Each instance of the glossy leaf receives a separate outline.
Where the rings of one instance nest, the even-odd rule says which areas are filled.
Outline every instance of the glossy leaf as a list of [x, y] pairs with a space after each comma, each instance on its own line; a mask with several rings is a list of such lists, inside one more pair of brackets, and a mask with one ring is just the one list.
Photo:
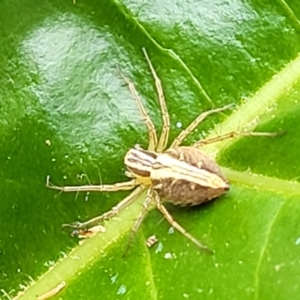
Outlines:
[[[0, 118], [1, 142], [0, 274], [1, 300], [16, 296], [22, 290], [19, 299], [33, 299], [65, 281], [67, 286], [55, 297], [63, 299], [222, 299], [296, 299], [300, 289], [298, 277], [300, 240], [299, 207], [300, 194], [298, 157], [300, 148], [298, 115], [300, 111], [298, 96], [300, 74], [299, 9], [296, 2], [189, 1], [86, 1], [20, 1], [0, 3], [1, 24], [0, 68], [1, 98]], [[204, 146], [208, 154], [215, 155], [232, 185], [230, 192], [216, 200], [196, 208], [180, 208], [168, 205], [171, 215], [197, 238], [214, 250], [214, 256], [201, 252], [183, 236], [173, 230], [156, 209], [150, 212], [125, 256], [130, 228], [140, 213], [145, 194], [140, 195], [137, 200], [115, 218], [105, 223], [106, 232], [86, 240], [81, 246], [61, 225], [91, 218], [107, 211], [125, 197], [128, 193], [58, 193], [45, 187], [47, 175], [57, 185], [111, 183], [125, 181], [123, 158], [129, 148], [138, 143], [147, 148], [148, 134], [135, 102], [116, 66], [134, 83], [151, 118], [160, 132], [162, 122], [153, 79], [141, 50], [145, 47], [162, 83], [171, 120], [170, 142], [202, 111], [234, 102], [236, 108], [208, 118], [186, 141], [187, 145], [208, 136], [212, 137], [235, 130], [281, 132], [277, 137], [244, 137]], [[160, 242], [148, 249], [144, 241], [154, 233]]]

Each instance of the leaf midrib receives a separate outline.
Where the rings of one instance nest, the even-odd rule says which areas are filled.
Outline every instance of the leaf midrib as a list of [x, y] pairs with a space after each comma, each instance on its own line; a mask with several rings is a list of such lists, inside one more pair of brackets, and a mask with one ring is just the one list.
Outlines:
[[[273, 108], [284, 93], [298, 83], [300, 78], [300, 54], [294, 60], [289, 63], [280, 71], [276, 74], [250, 98], [244, 103], [223, 122], [218, 124], [214, 129], [207, 137], [208, 139], [234, 131], [240, 130], [250, 132], [254, 130], [259, 121], [259, 117], [268, 110]], [[221, 149], [226, 147], [230, 144], [235, 142], [238, 139], [236, 138], [230, 140], [226, 140], [208, 145], [204, 146], [205, 152], [215, 155], [220, 152]]]
[[260, 175], [253, 173], [237, 171], [226, 168], [222, 168], [222, 170], [225, 175], [231, 183], [236, 183], [253, 187], [263, 190], [268, 190], [273, 191], [278, 193], [294, 195], [296, 194], [300, 194], [300, 183], [293, 181], [286, 180], [273, 177], [269, 177], [264, 175]]
[[283, 202], [279, 204], [279, 205], [276, 213], [270, 221], [267, 229], [266, 234], [258, 259], [254, 274], [254, 291], [255, 291], [254, 295], [254, 299], [259, 299], [260, 278], [260, 270], [266, 254], [266, 248], [267, 250], [269, 240], [275, 223], [286, 202]]

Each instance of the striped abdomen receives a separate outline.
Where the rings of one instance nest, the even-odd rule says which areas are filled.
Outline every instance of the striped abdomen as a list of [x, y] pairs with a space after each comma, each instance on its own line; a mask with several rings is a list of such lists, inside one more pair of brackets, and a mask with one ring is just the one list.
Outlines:
[[159, 196], [177, 205], [197, 205], [206, 202], [223, 194], [230, 189], [229, 183], [222, 174], [220, 169], [214, 160], [199, 150], [191, 147], [177, 147], [179, 148], [170, 149], [158, 156], [153, 165], [152, 170], [150, 175], [154, 190], [156, 190]]

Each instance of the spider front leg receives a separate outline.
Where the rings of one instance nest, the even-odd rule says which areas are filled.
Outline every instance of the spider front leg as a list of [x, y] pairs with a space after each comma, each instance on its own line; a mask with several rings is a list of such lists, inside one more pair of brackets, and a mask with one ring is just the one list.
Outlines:
[[168, 211], [165, 207], [161, 202], [161, 200], [157, 193], [154, 194], [156, 194], [155, 197], [156, 206], [160, 211], [166, 219], [170, 224], [173, 227], [181, 233], [190, 240], [201, 249], [206, 251], [212, 254], [214, 252], [206, 246], [204, 245], [198, 240], [184, 229], [180, 224], [176, 222]]
[[120, 69], [119, 70], [119, 71], [121, 75], [127, 84], [129, 89], [133, 96], [136, 102], [144, 122], [148, 128], [149, 140], [148, 150], [153, 151], [156, 149], [157, 143], [157, 136], [155, 127], [150, 117], [147, 113], [141, 100], [137, 92], [133, 83], [122, 73]]
[[136, 179], [131, 180], [126, 182], [112, 184], [110, 185], [93, 185], [73, 186], [56, 186], [51, 183], [50, 182], [50, 176], [47, 176], [46, 183], [46, 187], [64, 192], [75, 192], [90, 191], [109, 192], [125, 190], [131, 190], [139, 184]]
[[141, 193], [144, 189], [142, 186], [139, 186], [129, 195], [121, 201], [110, 210], [101, 215], [89, 220], [85, 222], [76, 222], [72, 224], [64, 224], [61, 226], [65, 227], [77, 229], [87, 229], [91, 227], [99, 224], [106, 220], [110, 219], [115, 216], [122, 210], [125, 208], [135, 200]]

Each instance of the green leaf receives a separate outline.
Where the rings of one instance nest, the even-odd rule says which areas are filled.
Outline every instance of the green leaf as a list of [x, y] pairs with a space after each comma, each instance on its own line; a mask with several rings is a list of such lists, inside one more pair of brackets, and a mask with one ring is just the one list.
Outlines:
[[[0, 4], [1, 23], [0, 72], [1, 91], [0, 118], [1, 142], [0, 277], [1, 299], [13, 298], [20, 292], [18, 299], [34, 299], [65, 281], [67, 286], [55, 297], [63, 299], [222, 299], [297, 299], [300, 289], [298, 277], [300, 237], [298, 217], [300, 212], [299, 157], [300, 72], [299, 9], [296, 1], [287, 2], [197, 1], [158, 1], [149, 3], [142, 1], [40, 1], [18, 0], [13, 3], [4, 0]], [[232, 111], [212, 116], [205, 120], [186, 141], [187, 146], [204, 137], [213, 137], [232, 131], [286, 132], [276, 137], [247, 137], [232, 139], [205, 146], [204, 150], [217, 158], [232, 186], [227, 194], [207, 204], [193, 208], [167, 206], [175, 220], [184, 226], [191, 234], [215, 251], [214, 255], [205, 254], [178, 232], [174, 232], [156, 209], [149, 212], [126, 255], [124, 255], [132, 225], [140, 213], [145, 194], [141, 194], [130, 206], [104, 224], [106, 231], [86, 240], [81, 245], [60, 225], [78, 220], [84, 221], [106, 212], [126, 197], [127, 193], [58, 193], [45, 187], [46, 178], [49, 174], [53, 183], [60, 186], [122, 182], [126, 180], [123, 157], [135, 143], [147, 148], [148, 134], [135, 102], [118, 70], [117, 65], [134, 84], [159, 133], [162, 122], [153, 79], [141, 50], [145, 47], [162, 83], [171, 120], [170, 142], [203, 111], [233, 103], [237, 107]], [[155, 233], [159, 244], [147, 249], [145, 240]]]

